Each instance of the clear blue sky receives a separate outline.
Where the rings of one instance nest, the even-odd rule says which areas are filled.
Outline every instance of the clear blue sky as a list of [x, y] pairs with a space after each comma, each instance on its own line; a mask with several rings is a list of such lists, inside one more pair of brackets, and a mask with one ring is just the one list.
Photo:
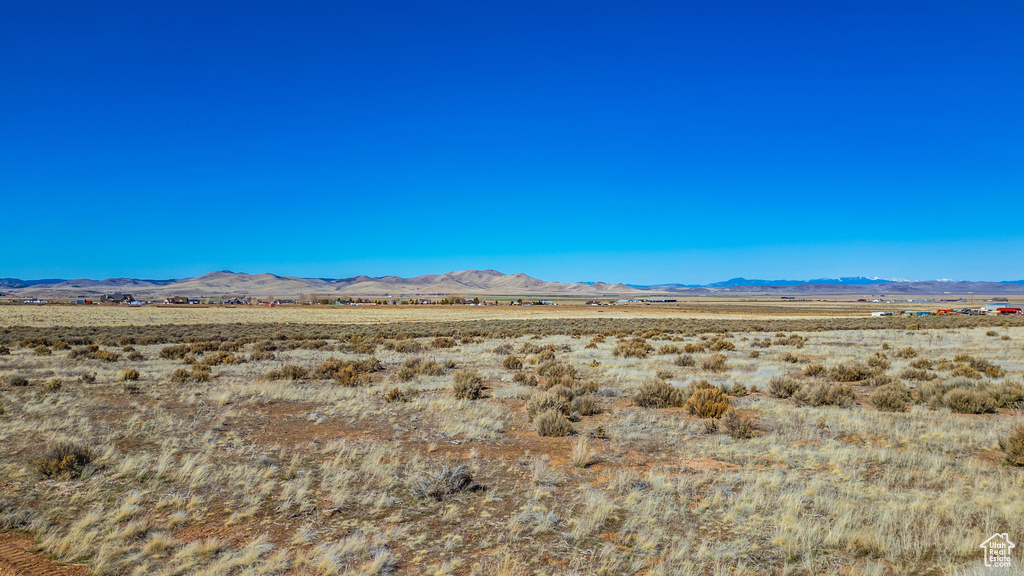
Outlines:
[[1024, 1], [916, 2], [220, 2], [7, 2], [0, 11], [0, 177], [3, 242], [0, 277], [184, 277], [219, 269], [326, 277], [434, 273], [486, 267], [562, 281], [709, 282], [737, 276], [778, 279], [862, 274], [914, 278], [1021, 279], [1024, 245]]

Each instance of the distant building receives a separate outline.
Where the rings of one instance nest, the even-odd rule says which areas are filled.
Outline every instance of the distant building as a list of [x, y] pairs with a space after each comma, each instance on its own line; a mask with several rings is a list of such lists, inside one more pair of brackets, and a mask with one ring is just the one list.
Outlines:
[[164, 304], [189, 304], [189, 298], [182, 296], [175, 296], [169, 297], [164, 299]]
[[124, 303], [128, 303], [134, 300], [133, 296], [131, 294], [117, 293], [111, 294], [105, 294], [101, 296], [101, 302]]
[[984, 305], [981, 309], [984, 312], [993, 314], [998, 313], [1000, 308], [1013, 308], [1020, 309], [1023, 307], [1019, 304], [1013, 303], [1003, 301], [1005, 302], [995, 302]]

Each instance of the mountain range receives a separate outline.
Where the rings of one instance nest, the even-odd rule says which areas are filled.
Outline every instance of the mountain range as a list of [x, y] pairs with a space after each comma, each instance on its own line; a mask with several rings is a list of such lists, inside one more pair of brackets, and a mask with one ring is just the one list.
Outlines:
[[768, 280], [737, 278], [703, 285], [668, 284], [652, 285], [611, 284], [602, 282], [546, 282], [521, 273], [506, 274], [493, 270], [469, 270], [404, 278], [396, 276], [369, 277], [364, 275], [337, 279], [238, 273], [224, 270], [189, 278], [161, 280], [126, 278], [64, 280], [60, 279], [24, 280], [13, 278], [0, 278], [0, 292], [17, 297], [54, 298], [89, 298], [116, 292], [129, 293], [140, 299], [153, 299], [173, 296], [212, 297], [239, 296], [294, 298], [304, 293], [326, 297], [438, 296], [451, 294], [469, 296], [519, 295], [528, 296], [630, 296], [724, 294], [817, 295], [868, 294], [976, 294], [981, 295], [1024, 294], [1024, 281], [981, 282], [948, 280], [916, 281], [862, 277], [804, 280]]

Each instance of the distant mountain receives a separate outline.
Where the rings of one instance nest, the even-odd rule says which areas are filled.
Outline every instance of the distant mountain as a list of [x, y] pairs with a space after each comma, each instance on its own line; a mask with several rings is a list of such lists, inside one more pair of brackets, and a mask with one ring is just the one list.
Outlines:
[[0, 289], [8, 289], [21, 288], [41, 284], [49, 284], [62, 282], [62, 279], [23, 280], [15, 278], [0, 278]]
[[711, 287], [754, 286], [781, 286], [811, 284], [832, 285], [868, 285], [901, 282], [905, 282], [908, 280], [896, 279], [890, 279], [872, 278], [860, 276], [855, 277], [823, 278], [808, 280], [763, 280], [757, 279], [751, 280], [743, 278], [735, 278], [722, 282], [718, 282], [705, 285]]
[[405, 278], [394, 276], [371, 277], [359, 276], [338, 279], [308, 278], [270, 274], [247, 274], [221, 270], [190, 278], [166, 280], [145, 280], [125, 278], [61, 280], [26, 282], [15, 279], [2, 287], [18, 296], [51, 298], [72, 297], [97, 297], [102, 294], [116, 292], [129, 293], [137, 298], [154, 300], [170, 296], [215, 297], [228, 296], [235, 297], [242, 296], [295, 298], [302, 294], [330, 297], [349, 296], [355, 297], [386, 296], [405, 297], [453, 295], [476, 296], [500, 295], [547, 296], [601, 296], [605, 294], [631, 294], [639, 292], [622, 284], [545, 282], [522, 273], [509, 275], [493, 270], [467, 270]]
[[857, 276], [828, 279], [798, 280], [764, 280], [739, 278], [703, 285], [667, 284], [648, 286], [586, 282], [565, 283], [543, 281], [522, 273], [508, 274], [489, 269], [457, 271], [406, 278], [395, 276], [372, 277], [363, 275], [344, 278], [305, 278], [267, 273], [249, 274], [220, 270], [190, 278], [161, 280], [125, 278], [63, 280], [59, 279], [41, 280], [0, 279], [0, 290], [21, 297], [62, 298], [89, 298], [115, 292], [129, 293], [140, 299], [156, 300], [169, 296], [211, 297], [240, 296], [295, 298], [302, 294], [324, 297], [431, 297], [447, 295], [475, 296], [518, 295], [534, 297], [553, 296], [599, 297], [609, 294], [624, 296], [726, 294], [781, 295], [906, 294], [952, 294], [1001, 295], [1024, 294], [1024, 281], [970, 282], [943, 279], [923, 282]]

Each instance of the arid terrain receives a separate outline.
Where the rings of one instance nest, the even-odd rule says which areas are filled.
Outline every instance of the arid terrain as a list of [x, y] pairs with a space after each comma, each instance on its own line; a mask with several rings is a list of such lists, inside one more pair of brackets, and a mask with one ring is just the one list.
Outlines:
[[980, 544], [997, 532], [1020, 544], [1024, 514], [1024, 319], [1019, 316], [866, 317], [871, 303], [704, 301], [661, 306], [155, 308], [0, 305], [0, 574], [449, 575], [1001, 574], [983, 565]]

